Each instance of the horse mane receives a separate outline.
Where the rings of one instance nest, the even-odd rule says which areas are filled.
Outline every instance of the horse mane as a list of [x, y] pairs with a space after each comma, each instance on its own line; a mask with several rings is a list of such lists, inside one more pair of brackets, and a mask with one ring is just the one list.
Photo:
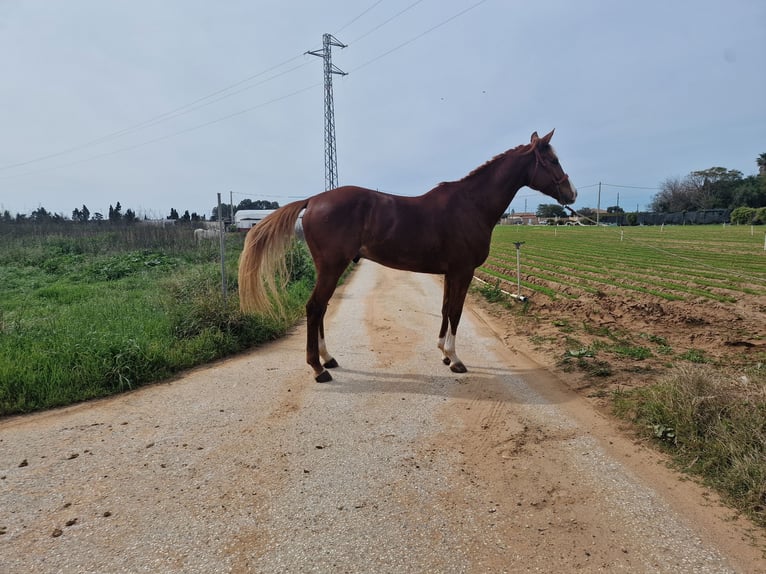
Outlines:
[[[466, 181], [482, 174], [493, 167], [502, 160], [506, 158], [510, 154], [524, 155], [532, 150], [532, 144], [522, 144], [513, 148], [500, 153], [476, 168], [455, 183]], [[441, 182], [436, 187], [441, 187], [452, 182]]]

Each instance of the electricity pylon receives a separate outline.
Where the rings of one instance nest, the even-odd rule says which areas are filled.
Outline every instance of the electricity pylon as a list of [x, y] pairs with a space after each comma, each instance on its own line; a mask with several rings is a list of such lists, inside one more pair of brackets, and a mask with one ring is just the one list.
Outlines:
[[332, 74], [343, 75], [347, 74], [331, 63], [331, 46], [343, 48], [347, 47], [330, 34], [324, 33], [323, 38], [323, 47], [321, 51], [308, 51], [307, 54], [322, 57], [324, 61], [324, 77], [325, 127], [325, 182], [327, 190], [337, 187], [337, 164], [335, 134], [334, 105], [333, 97]]

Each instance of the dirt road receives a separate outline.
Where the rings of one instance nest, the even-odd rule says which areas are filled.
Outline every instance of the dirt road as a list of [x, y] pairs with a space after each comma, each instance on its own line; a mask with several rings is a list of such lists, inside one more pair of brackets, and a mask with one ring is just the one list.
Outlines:
[[315, 384], [304, 361], [304, 329], [246, 355], [194, 371], [176, 380], [112, 399], [0, 422], [0, 573], [233, 572], [549, 572], [747, 572], [766, 572], [762, 549], [752, 543], [746, 523], [736, 520], [706, 492], [669, 472], [658, 457], [619, 434], [614, 423], [599, 415], [554, 377], [500, 342], [486, 317], [467, 308], [458, 338], [458, 351], [470, 373], [457, 376], [441, 363], [436, 345], [441, 293], [440, 278], [395, 272], [364, 260], [330, 305], [327, 345], [341, 364], [331, 384]]

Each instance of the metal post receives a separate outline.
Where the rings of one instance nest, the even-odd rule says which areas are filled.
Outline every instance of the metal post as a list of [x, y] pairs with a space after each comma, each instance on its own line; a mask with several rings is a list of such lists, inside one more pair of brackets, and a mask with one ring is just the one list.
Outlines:
[[520, 254], [521, 246], [525, 242], [513, 242], [516, 248], [517, 268], [517, 294], [516, 298], [522, 301], [525, 299], [521, 295], [520, 270]]
[[600, 214], [600, 210], [601, 188], [601, 182], [599, 182], [598, 187], [598, 198], [597, 202], [596, 219], [596, 223], [597, 227], [599, 224]]
[[225, 267], [225, 232], [224, 221], [222, 211], [221, 193], [217, 193], [218, 208], [219, 232], [221, 263], [222, 293], [223, 300], [226, 301], [227, 297], [227, 289]]

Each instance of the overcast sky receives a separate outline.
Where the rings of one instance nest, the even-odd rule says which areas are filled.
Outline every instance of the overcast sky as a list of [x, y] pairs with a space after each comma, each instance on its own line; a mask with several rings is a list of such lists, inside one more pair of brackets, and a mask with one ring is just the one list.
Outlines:
[[[209, 215], [219, 191], [225, 200], [266, 199], [283, 203], [324, 191], [324, 103], [322, 59], [303, 53], [321, 48], [322, 33], [331, 33], [349, 46], [332, 50], [332, 62], [349, 75], [333, 77], [339, 183], [359, 185], [402, 195], [420, 195], [442, 181], [457, 180], [498, 153], [529, 141], [531, 132], [556, 130], [552, 143], [580, 194], [575, 207], [596, 207], [599, 181], [602, 208], [617, 204], [627, 210], [644, 209], [664, 180], [715, 166], [756, 174], [756, 158], [766, 150], [766, 3], [762, 0], [721, 0], [616, 2], [612, 0], [329, 0], [321, 1], [251, 0], [0, 0], [0, 211], [28, 213], [41, 206], [69, 217], [78, 206], [106, 214], [117, 201], [141, 215], [164, 218], [172, 208]], [[531, 211], [551, 199], [522, 187], [510, 208]]]

